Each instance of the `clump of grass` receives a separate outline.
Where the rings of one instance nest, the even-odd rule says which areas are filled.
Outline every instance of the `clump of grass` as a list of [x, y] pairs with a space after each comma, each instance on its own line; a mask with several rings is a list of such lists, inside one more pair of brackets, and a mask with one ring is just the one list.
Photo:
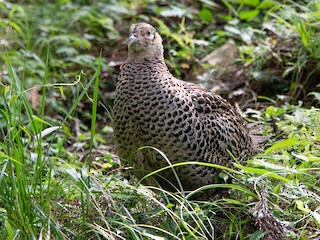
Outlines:
[[[46, 120], [45, 109], [46, 101], [47, 75], [47, 69], [45, 73], [41, 95], [39, 116], [34, 113], [24, 88], [24, 79], [20, 79], [11, 64], [10, 66], [11, 85], [4, 85], [1, 89], [2, 98], [1, 103], [1, 132], [0, 159], [1, 169], [0, 176], [1, 206], [3, 210], [1, 217], [3, 224], [1, 230], [2, 236], [8, 239], [18, 237], [23, 239], [34, 238], [44, 235], [49, 236], [53, 235], [63, 239], [67, 235], [77, 236], [75, 229], [69, 230], [67, 226], [61, 229], [61, 225], [57, 220], [63, 216], [56, 216], [55, 212], [60, 206], [59, 198], [68, 198], [76, 194], [72, 181], [66, 186], [63, 179], [68, 172], [71, 177], [75, 166], [80, 164], [73, 159], [73, 164], [66, 164], [71, 157], [64, 147], [67, 132], [63, 131], [66, 121], [70, 119], [76, 107], [91, 85], [97, 78], [98, 74], [94, 75], [79, 95], [63, 121], [58, 124], [53, 125]], [[78, 188], [85, 192], [88, 182], [82, 181]], [[78, 214], [84, 216], [88, 211], [83, 203], [84, 212]], [[97, 94], [94, 94], [93, 102], [97, 105]], [[46, 66], [48, 66], [49, 56], [48, 50], [46, 62]], [[95, 110], [92, 115], [96, 116]], [[80, 192], [83, 200], [84, 195]], [[57, 205], [52, 205], [53, 201]], [[97, 86], [94, 91], [97, 92]]]

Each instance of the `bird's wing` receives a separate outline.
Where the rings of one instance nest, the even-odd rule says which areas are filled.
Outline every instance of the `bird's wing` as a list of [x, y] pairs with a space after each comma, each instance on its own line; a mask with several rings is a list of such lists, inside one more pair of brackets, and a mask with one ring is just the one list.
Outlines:
[[[196, 111], [201, 115], [211, 121], [219, 122], [224, 125], [229, 125], [227, 129], [231, 128], [238, 129], [246, 132], [251, 138], [252, 146], [254, 152], [258, 152], [260, 146], [264, 144], [267, 141], [268, 137], [261, 136], [258, 132], [262, 129], [253, 124], [248, 123], [230, 103], [218, 95], [215, 94], [194, 84], [190, 83], [183, 82], [183, 86], [184, 88], [191, 98]], [[230, 132], [226, 132], [227, 136], [229, 133], [231, 138], [234, 133]]]
[[233, 117], [240, 117], [240, 116], [236, 109], [227, 101], [218, 95], [215, 94], [207, 90], [202, 88], [196, 84], [183, 82], [183, 86], [191, 98], [196, 110], [200, 113], [206, 114], [221, 113], [221, 114], [226, 113]]

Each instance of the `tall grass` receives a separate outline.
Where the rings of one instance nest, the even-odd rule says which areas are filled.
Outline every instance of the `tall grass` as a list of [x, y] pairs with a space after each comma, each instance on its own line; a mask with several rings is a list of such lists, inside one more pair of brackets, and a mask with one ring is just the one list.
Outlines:
[[[67, 120], [72, 119], [73, 112], [94, 81], [98, 82], [100, 68], [83, 89], [68, 113], [59, 125], [53, 126], [46, 120], [45, 108], [46, 104], [46, 88], [49, 87], [47, 76], [47, 67], [46, 69], [42, 87], [40, 106], [40, 115], [36, 116], [32, 109], [31, 105], [26, 94], [28, 90], [24, 89], [24, 79], [19, 78], [11, 64], [10, 66], [11, 85], [6, 85], [0, 90], [3, 97], [1, 104], [1, 126], [0, 160], [1, 168], [0, 179], [1, 207], [3, 211], [1, 218], [5, 224], [1, 230], [3, 238], [10, 239], [17, 237], [21, 239], [27, 239], [38, 238], [40, 233], [48, 236], [52, 235], [63, 239], [67, 232], [62, 228], [55, 215], [52, 211], [55, 211], [59, 205], [52, 205], [52, 203], [57, 201], [61, 198], [65, 197], [63, 192], [68, 192], [68, 188], [63, 188], [63, 178], [60, 177], [61, 171], [57, 166], [61, 166], [67, 162], [62, 155], [62, 151], [65, 139], [64, 134], [61, 130]], [[46, 63], [48, 64], [50, 53], [48, 48]], [[87, 182], [80, 182], [84, 186], [83, 190], [87, 188]], [[70, 173], [72, 168], [70, 166], [64, 170]], [[67, 233], [73, 235], [77, 235], [74, 230]], [[94, 102], [96, 105], [97, 97], [97, 93], [95, 93]], [[76, 184], [69, 181], [70, 185]], [[93, 90], [97, 92], [97, 87]]]
[[[122, 17], [104, 3], [86, 8], [70, 3], [73, 21], [69, 22], [70, 13], [61, 2], [47, 5], [38, 12], [33, 11], [38, 5], [26, 7], [1, 1], [0, 10], [8, 10], [4, 19], [0, 24], [2, 32], [11, 34], [1, 36], [0, 44], [8, 47], [7, 52], [2, 47], [0, 59], [6, 63], [1, 66], [0, 99], [0, 233], [3, 239], [210, 239], [263, 239], [269, 231], [286, 230], [286, 234], [294, 239], [317, 239], [320, 227], [320, 190], [319, 186], [320, 172], [320, 113], [318, 108], [306, 109], [291, 105], [270, 106], [264, 112], [257, 111], [266, 129], [264, 134], [272, 135], [264, 150], [244, 164], [235, 164], [233, 169], [206, 163], [196, 163], [221, 170], [220, 178], [229, 182], [205, 186], [190, 193], [184, 193], [181, 189], [174, 193], [150, 186], [144, 186], [133, 180], [129, 181], [123, 177], [121, 167], [110, 149], [109, 135], [102, 131], [98, 111], [99, 85], [104, 84], [100, 71], [107, 69], [102, 56], [98, 60], [83, 52], [92, 49], [94, 43], [115, 45], [118, 33], [113, 23]], [[271, 7], [263, 9], [257, 1], [224, 1], [232, 13], [242, 21], [254, 22], [258, 17], [263, 18], [265, 9], [276, 27], [287, 27], [301, 41], [293, 53], [300, 52], [303, 57], [285, 70], [284, 75], [294, 72], [290, 87], [293, 95], [301, 81], [303, 68], [318, 59], [319, 43], [317, 37], [319, 5], [304, 5], [290, 1], [288, 16], [283, 4], [268, 1]], [[182, 17], [180, 27], [183, 34], [170, 32], [161, 13], [168, 14], [167, 8], [156, 8], [154, 2], [144, 1], [145, 5], [151, 4], [147, 11], [160, 12], [158, 23], [162, 32], [173, 42], [177, 42], [181, 50], [172, 60], [182, 56], [182, 62], [190, 58], [198, 47], [194, 45], [192, 29], [205, 28], [214, 18], [208, 16], [209, 2], [204, 0], [202, 18], [207, 20], [205, 25], [193, 15], [196, 24], [187, 30], [186, 16]], [[215, 189], [217, 194], [207, 201], [195, 201], [190, 198], [195, 194], [205, 193], [210, 189]], [[75, 135], [73, 128], [81, 111], [88, 115], [90, 120], [87, 126], [80, 121], [80, 133]], [[146, 17], [132, 11], [130, 3], [120, 3], [120, 10], [140, 20]], [[30, 93], [35, 86], [40, 89], [33, 94], [39, 95], [37, 108], [31, 104]], [[80, 70], [88, 68], [94, 71], [77, 75], [74, 83], [69, 82]], [[195, 163], [181, 163], [174, 165], [164, 156], [169, 168]], [[90, 29], [88, 34], [70, 33], [79, 29]], [[210, 36], [215, 40], [221, 36], [213, 30]], [[51, 13], [59, 9], [60, 21]], [[47, 22], [41, 22], [41, 14], [48, 16]], [[160, 174], [163, 168], [144, 177]], [[264, 62], [264, 55], [255, 58]], [[229, 36], [226, 30], [219, 33]], [[51, 47], [47, 48], [47, 41]]]

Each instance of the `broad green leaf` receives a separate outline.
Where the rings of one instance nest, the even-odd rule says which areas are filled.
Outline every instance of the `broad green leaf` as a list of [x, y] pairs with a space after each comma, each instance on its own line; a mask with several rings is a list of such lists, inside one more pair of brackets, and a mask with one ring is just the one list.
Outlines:
[[278, 7], [276, 8], [280, 7], [280, 4], [274, 1], [270, 0], [267, 0], [262, 2], [258, 5], [260, 6], [257, 6], [257, 9], [263, 10], [267, 10], [273, 7]]
[[199, 15], [204, 22], [207, 23], [211, 23], [213, 20], [212, 13], [209, 9], [205, 8], [202, 8], [200, 12], [199, 11]]
[[245, 3], [244, 4], [252, 6], [254, 6], [254, 7], [260, 4], [260, 0], [248, 0], [244, 1], [241, 1]]
[[298, 138], [291, 138], [286, 140], [285, 140], [277, 143], [273, 145], [267, 149], [265, 150], [265, 154], [267, 154], [273, 151], [275, 151], [283, 148], [287, 148], [298, 144], [299, 140]]
[[241, 11], [239, 14], [240, 19], [243, 20], [250, 21], [257, 16], [260, 12], [259, 10], [255, 9], [254, 10], [248, 11]]
[[267, 117], [271, 118], [279, 116], [283, 114], [284, 113], [284, 109], [282, 108], [275, 107], [273, 106], [269, 106], [269, 108], [268, 106], [266, 110], [265, 110]]

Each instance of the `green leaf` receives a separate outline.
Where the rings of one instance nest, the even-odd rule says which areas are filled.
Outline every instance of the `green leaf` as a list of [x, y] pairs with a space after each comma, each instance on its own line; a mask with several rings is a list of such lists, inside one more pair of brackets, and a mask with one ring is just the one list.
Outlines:
[[9, 156], [2, 152], [0, 152], [0, 160], [4, 159], [8, 159], [18, 164], [23, 165], [22, 163], [21, 163], [17, 160]]
[[273, 151], [278, 150], [283, 148], [287, 148], [298, 144], [299, 140], [298, 138], [291, 138], [286, 140], [285, 140], [277, 143], [273, 145], [267, 149], [265, 150], [265, 154], [267, 154]]
[[245, 0], [247, 1], [241, 1], [241, 4], [244, 2], [245, 5], [253, 6], [254, 7], [260, 4], [260, 0]]
[[311, 210], [307, 207], [304, 207], [303, 202], [300, 200], [296, 200], [296, 202], [297, 208], [307, 214], [310, 213]]
[[305, 22], [304, 22], [300, 19], [296, 21], [295, 26], [296, 24], [296, 29], [299, 35], [304, 46], [307, 48], [309, 47], [311, 43], [310, 40], [310, 36], [308, 30], [307, 30]]
[[266, 111], [265, 111], [268, 118], [271, 118], [279, 116], [283, 114], [284, 113], [284, 109], [283, 108], [279, 108], [272, 106], [268, 106], [270, 107], [267, 107]]
[[258, 9], [253, 9], [255, 10], [247, 11], [241, 11], [239, 14], [240, 19], [243, 20], [250, 21], [257, 16], [260, 12]]
[[245, 5], [255, 7], [260, 4], [260, 0], [244, 0], [246, 1], [242, 0], [229, 0], [230, 2], [239, 4], [241, 5]]
[[250, 167], [246, 167], [239, 164], [234, 164], [235, 166], [236, 167], [244, 171], [245, 172], [255, 174], [264, 175], [280, 180], [284, 182], [288, 182], [291, 183], [291, 181], [287, 179], [286, 178], [279, 175], [268, 170], [256, 168]]
[[237, 200], [228, 198], [223, 198], [222, 200], [226, 201], [226, 202], [238, 205], [243, 205], [245, 204]]
[[170, 203], [166, 205], [167, 209], [168, 207], [169, 209], [174, 207], [175, 205], [171, 203]]
[[274, 192], [275, 194], [279, 194], [281, 186], [280, 188], [280, 184], [277, 184], [274, 188]]
[[52, 126], [50, 123], [40, 118], [35, 115], [32, 115], [33, 119], [39, 122], [43, 123], [47, 125]]
[[6, 86], [4, 89], [4, 94], [3, 94], [5, 97], [10, 90], [10, 86]]
[[249, 240], [259, 240], [263, 238], [267, 233], [267, 232], [260, 230], [257, 231], [251, 234]]
[[262, 10], [267, 10], [272, 8], [275, 7], [277, 8], [280, 7], [280, 4], [274, 1], [270, 0], [267, 0], [262, 2], [258, 5], [260, 6], [257, 6], [257, 9]]
[[10, 240], [15, 239], [14, 236], [15, 235], [11, 225], [9, 222], [9, 221], [6, 220], [5, 224], [6, 232], [6, 236], [7, 234], [6, 239], [6, 240]]
[[213, 20], [212, 13], [209, 9], [205, 8], [202, 8], [200, 12], [199, 11], [199, 15], [204, 22], [207, 23], [211, 23]]

